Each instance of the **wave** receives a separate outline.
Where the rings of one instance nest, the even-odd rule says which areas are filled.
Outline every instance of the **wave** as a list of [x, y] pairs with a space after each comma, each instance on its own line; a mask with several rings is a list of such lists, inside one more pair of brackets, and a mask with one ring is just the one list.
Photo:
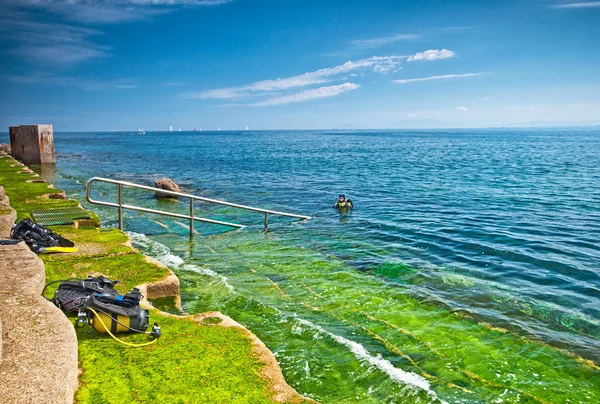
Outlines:
[[131, 238], [133, 246], [141, 250], [146, 254], [157, 260], [166, 266], [176, 271], [190, 271], [218, 278], [230, 292], [235, 293], [235, 290], [226, 277], [213, 271], [208, 268], [201, 267], [193, 264], [186, 264], [182, 258], [173, 254], [167, 246], [148, 237], [144, 234], [129, 231], [125, 233]]
[[411, 387], [423, 390], [433, 399], [446, 403], [438, 398], [435, 392], [431, 390], [429, 382], [424, 378], [414, 373], [405, 371], [394, 366], [390, 361], [383, 359], [380, 355], [374, 356], [370, 354], [364, 346], [354, 341], [328, 331], [320, 326], [313, 323], [307, 320], [296, 317], [294, 317], [297, 322], [306, 327], [314, 330], [318, 333], [324, 334], [330, 337], [336, 342], [349, 348], [350, 350], [358, 360], [366, 362], [380, 370], [393, 380], [403, 385], [407, 385]]

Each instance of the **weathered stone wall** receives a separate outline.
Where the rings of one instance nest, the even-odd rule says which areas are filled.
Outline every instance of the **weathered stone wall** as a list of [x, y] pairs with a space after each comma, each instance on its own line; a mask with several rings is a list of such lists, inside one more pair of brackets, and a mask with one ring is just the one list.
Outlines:
[[53, 136], [53, 130], [52, 125], [22, 125], [9, 128], [11, 147], [11, 156], [26, 163], [35, 164], [55, 164], [55, 154]]

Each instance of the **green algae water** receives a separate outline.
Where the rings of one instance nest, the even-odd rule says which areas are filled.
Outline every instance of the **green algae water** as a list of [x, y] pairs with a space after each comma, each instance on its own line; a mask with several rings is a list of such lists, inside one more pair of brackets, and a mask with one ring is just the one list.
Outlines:
[[[537, 130], [388, 131], [384, 132], [276, 132], [116, 133], [56, 133], [57, 171], [44, 174], [72, 197], [82, 199], [85, 181], [95, 175], [147, 184], [164, 175], [173, 179], [187, 192], [254, 206], [309, 215], [314, 219], [299, 222], [271, 216], [269, 233], [261, 231], [262, 215], [203, 203], [196, 206], [196, 215], [249, 225], [246, 229], [233, 231], [220, 226], [196, 224], [198, 235], [190, 243], [186, 222], [133, 212], [126, 213], [125, 224], [135, 246], [171, 267], [180, 276], [183, 306], [188, 313], [217, 309], [250, 328], [274, 352], [289, 383], [301, 393], [324, 403], [600, 403], [600, 328], [600, 131], [596, 130]], [[124, 201], [186, 214], [187, 206], [184, 202], [159, 200], [144, 192], [126, 191]], [[330, 207], [341, 192], [353, 199], [356, 208], [349, 214], [339, 214]], [[92, 206], [108, 226], [116, 226], [116, 210]], [[115, 187], [99, 187], [95, 198], [114, 201]]]

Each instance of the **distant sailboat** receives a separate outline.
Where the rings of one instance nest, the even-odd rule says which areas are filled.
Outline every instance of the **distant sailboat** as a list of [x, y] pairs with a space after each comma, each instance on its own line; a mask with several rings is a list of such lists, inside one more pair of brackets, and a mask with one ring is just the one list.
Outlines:
[[169, 126], [169, 132], [172, 132], [173, 130], [172, 126]]
[[196, 128], [194, 126], [193, 131], [196, 132]]
[[218, 127], [218, 131], [221, 131], [220, 127]]
[[181, 132], [181, 128], [180, 129], [179, 127], [178, 132]]
[[248, 126], [246, 123], [245, 130], [248, 131], [249, 130]]
[[158, 128], [156, 128], [156, 132], [158, 132]]

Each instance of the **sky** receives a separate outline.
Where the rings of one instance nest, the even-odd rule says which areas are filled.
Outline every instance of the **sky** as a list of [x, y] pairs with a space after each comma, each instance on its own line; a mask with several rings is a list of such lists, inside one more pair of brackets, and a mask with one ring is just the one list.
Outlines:
[[0, 0], [0, 131], [19, 124], [50, 123], [56, 131], [160, 130], [235, 129], [349, 129], [473, 127], [600, 124], [600, 1], [556, 0], [494, 0], [476, 1], [426, 0], [416, 1], [356, 0]]

